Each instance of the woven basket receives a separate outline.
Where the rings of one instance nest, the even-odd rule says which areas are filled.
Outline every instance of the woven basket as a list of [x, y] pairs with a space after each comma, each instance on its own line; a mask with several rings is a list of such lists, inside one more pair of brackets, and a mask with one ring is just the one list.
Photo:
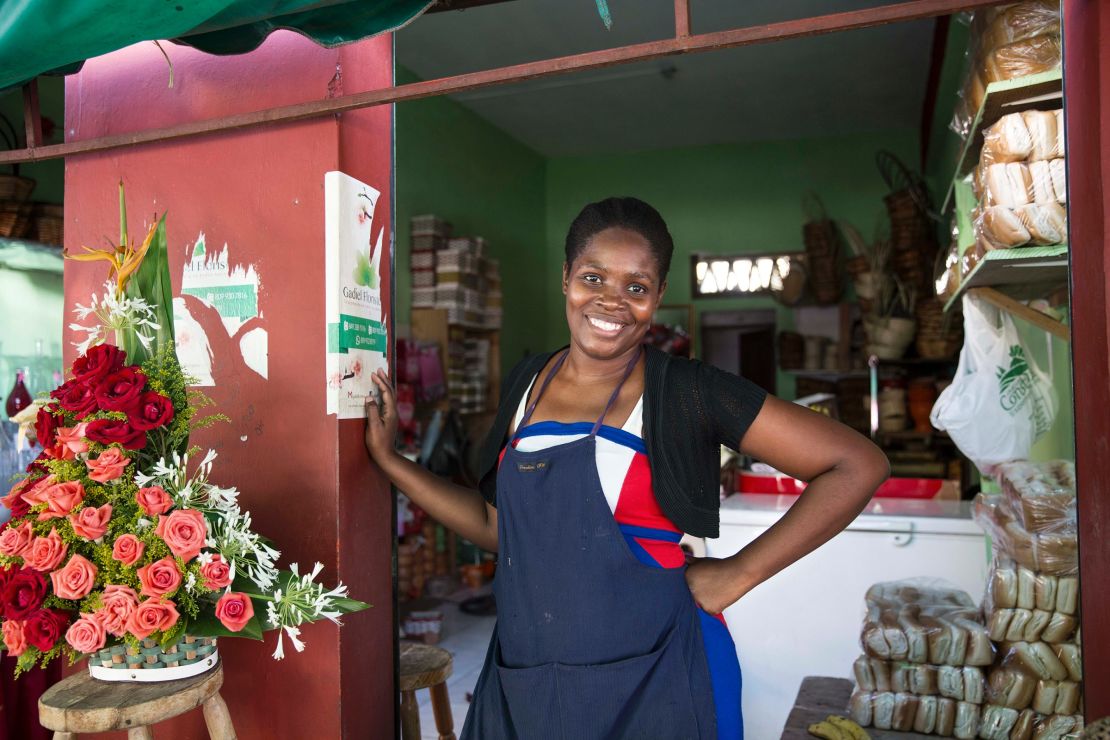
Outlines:
[[122, 644], [104, 648], [89, 656], [90, 673], [95, 678], [112, 681], [145, 681], [174, 680], [202, 673], [215, 666], [218, 659], [216, 638], [199, 638], [183, 634], [173, 645], [163, 649], [158, 641], [147, 639], [141, 641], [138, 647]]
[[63, 233], [64, 215], [63, 206], [45, 203], [35, 203], [32, 216], [32, 234], [37, 242], [59, 246], [63, 244]]
[[32, 212], [33, 208], [32, 203], [9, 200], [0, 200], [0, 237], [21, 238], [28, 235], [32, 222]]
[[29, 197], [35, 186], [35, 180], [30, 178], [7, 174], [0, 174], [0, 200], [8, 200], [20, 202], [25, 200]]

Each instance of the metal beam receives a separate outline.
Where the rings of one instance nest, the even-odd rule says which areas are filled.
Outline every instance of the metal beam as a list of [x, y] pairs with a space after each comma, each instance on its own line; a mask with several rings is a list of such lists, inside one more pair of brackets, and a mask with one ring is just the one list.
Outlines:
[[917, 0], [903, 3], [697, 35], [654, 41], [408, 84], [400, 86], [183, 124], [170, 127], [0, 153], [0, 163], [36, 161], [269, 124], [294, 122], [373, 106], [467, 91], [490, 86], [673, 56], [769, 43], [923, 19], [996, 4], [999, 0]]

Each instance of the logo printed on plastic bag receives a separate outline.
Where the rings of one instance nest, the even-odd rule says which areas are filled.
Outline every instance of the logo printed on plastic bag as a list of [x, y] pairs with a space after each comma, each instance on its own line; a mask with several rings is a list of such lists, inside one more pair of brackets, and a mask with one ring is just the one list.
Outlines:
[[1035, 433], [1038, 437], [1050, 429], [1053, 419], [1043, 399], [1037, 394], [1035, 380], [1026, 359], [1024, 349], [1019, 343], [1009, 347], [1010, 365], [1008, 369], [1002, 366], [997, 366], [997, 376], [999, 383], [999, 401], [1002, 409], [1012, 416], [1022, 411], [1026, 401], [1031, 402], [1032, 406], [1028, 412], [1034, 424]]

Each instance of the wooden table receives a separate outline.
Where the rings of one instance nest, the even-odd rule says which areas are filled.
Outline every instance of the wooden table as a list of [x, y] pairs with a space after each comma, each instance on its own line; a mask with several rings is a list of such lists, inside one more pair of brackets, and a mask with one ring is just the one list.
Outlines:
[[[810, 724], [822, 721], [831, 714], [849, 717], [847, 709], [852, 689], [852, 683], [849, 679], [810, 676], [803, 679], [794, 707], [789, 715], [781, 739], [786, 740], [815, 740], [806, 729]], [[873, 740], [935, 740], [935, 736], [930, 736], [913, 733], [880, 730], [867, 726], [866, 731]]]

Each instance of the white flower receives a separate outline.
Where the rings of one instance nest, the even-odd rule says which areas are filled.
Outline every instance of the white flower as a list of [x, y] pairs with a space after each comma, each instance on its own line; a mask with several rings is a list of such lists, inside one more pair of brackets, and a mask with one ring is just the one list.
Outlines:
[[86, 336], [81, 342], [73, 342], [79, 354], [84, 354], [91, 346], [103, 342], [106, 337], [117, 331], [133, 331], [146, 350], [151, 347], [154, 335], [148, 332], [159, 328], [153, 307], [141, 298], [117, 297], [115, 285], [109, 280], [104, 286], [105, 292], [103, 296], [92, 294], [89, 306], [77, 304], [74, 312], [80, 322], [93, 317], [96, 321], [90, 326], [74, 323], [68, 328], [76, 332], [84, 332]]
[[194, 573], [189, 572], [187, 576], [185, 585], [187, 592], [194, 593], [197, 581]]
[[145, 518], [140, 518], [136, 525], [138, 529], [143, 530], [151, 526], [152, 525], [152, 521]]
[[[213, 560], [213, 554], [209, 552], [203, 551], [197, 555], [197, 560], [199, 564], [203, 566], [210, 564]], [[206, 545], [209, 540], [206, 540]]]

